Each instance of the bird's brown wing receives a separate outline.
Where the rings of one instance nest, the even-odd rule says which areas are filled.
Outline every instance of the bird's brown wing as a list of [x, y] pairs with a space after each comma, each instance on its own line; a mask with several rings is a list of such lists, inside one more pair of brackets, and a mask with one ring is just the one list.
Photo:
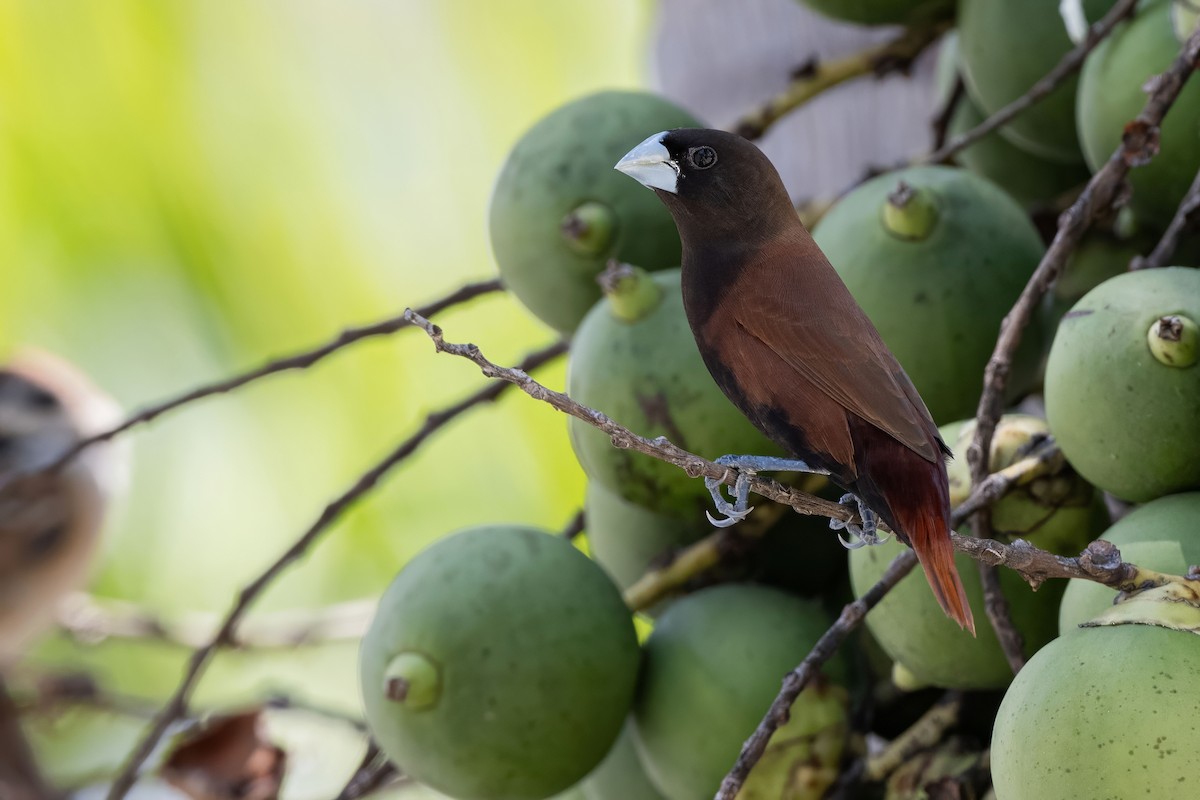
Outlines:
[[779, 366], [784, 365], [792, 372], [799, 402], [814, 387], [846, 411], [856, 414], [931, 462], [941, 458], [935, 427], [916, 390], [871, 323], [814, 243], [792, 240], [767, 249], [741, 270], [734, 282], [749, 282], [753, 289], [745, 285], [733, 286], [723, 295], [718, 316], [733, 320], [746, 334], [762, 343], [782, 364], [770, 369], [778, 391], [786, 391], [789, 377]]

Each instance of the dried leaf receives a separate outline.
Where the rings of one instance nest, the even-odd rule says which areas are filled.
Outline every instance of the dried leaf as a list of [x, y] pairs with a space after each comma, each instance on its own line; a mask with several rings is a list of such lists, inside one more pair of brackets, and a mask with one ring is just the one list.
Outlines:
[[161, 769], [162, 778], [196, 800], [277, 800], [286, 765], [286, 753], [267, 739], [261, 708], [242, 713], [212, 717], [182, 742], [167, 759]]

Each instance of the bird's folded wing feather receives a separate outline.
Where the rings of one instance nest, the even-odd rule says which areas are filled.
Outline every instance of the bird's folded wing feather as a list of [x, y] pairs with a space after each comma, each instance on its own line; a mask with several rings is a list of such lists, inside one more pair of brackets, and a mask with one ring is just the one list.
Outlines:
[[[941, 457], [935, 428], [916, 390], [875, 329], [832, 270], [826, 265], [832, 280], [776, 280], [773, 291], [731, 292], [722, 304], [724, 312], [731, 315], [745, 332], [759, 340], [790, 369], [846, 410], [871, 423], [931, 462]], [[753, 281], [755, 269], [739, 277]]]

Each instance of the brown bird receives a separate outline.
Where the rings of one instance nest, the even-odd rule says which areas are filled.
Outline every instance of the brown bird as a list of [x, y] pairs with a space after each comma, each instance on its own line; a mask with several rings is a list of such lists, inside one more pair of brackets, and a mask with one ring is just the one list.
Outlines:
[[872, 510], [916, 553], [937, 600], [947, 615], [974, 633], [973, 617], [955, 566], [949, 531], [950, 508], [945, 458], [950, 453], [913, 384], [798, 217], [777, 171], [758, 147], [736, 135], [715, 130], [679, 129], [652, 135], [627, 154], [615, 167], [653, 189], [673, 215], [683, 244], [682, 289], [687, 318], [708, 369], [725, 394], [762, 431], [800, 460], [796, 462], [728, 455], [721, 462], [740, 468], [736, 506], [725, 502], [715, 481], [709, 485], [729, 525], [746, 515], [747, 473], [759, 469], [795, 469], [826, 474], [859, 505], [864, 521], [859, 544], [876, 544]]

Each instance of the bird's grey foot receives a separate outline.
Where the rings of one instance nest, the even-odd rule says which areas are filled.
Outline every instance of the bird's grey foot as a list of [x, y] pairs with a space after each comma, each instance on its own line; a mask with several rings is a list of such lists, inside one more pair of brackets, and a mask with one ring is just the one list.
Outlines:
[[729, 527], [745, 519], [753, 508], [748, 505], [749, 485], [751, 477], [760, 471], [787, 471], [829, 474], [825, 471], [811, 467], [801, 460], [749, 455], [725, 455], [715, 460], [717, 464], [736, 470], [737, 474], [732, 494], [734, 502], [730, 503], [723, 493], [723, 481], [705, 477], [705, 485], [713, 499], [719, 518], [706, 511], [706, 515], [712, 525], [723, 528]]
[[877, 529], [877, 516], [860, 498], [853, 494], [846, 494], [839, 499], [840, 504], [850, 506], [857, 510], [862, 520], [862, 526], [836, 519], [831, 519], [829, 525], [831, 529], [838, 530], [845, 529], [849, 535], [849, 540], [838, 534], [839, 541], [848, 549], [857, 549], [864, 546], [872, 546], [881, 544], [887, 540], [887, 534], [880, 534]]

